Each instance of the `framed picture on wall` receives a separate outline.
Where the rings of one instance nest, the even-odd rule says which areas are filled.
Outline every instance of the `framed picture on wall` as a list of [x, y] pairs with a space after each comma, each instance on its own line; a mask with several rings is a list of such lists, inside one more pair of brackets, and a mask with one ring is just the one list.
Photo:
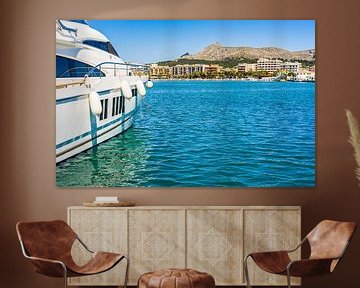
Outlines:
[[315, 187], [315, 20], [56, 20], [56, 183], [60, 187]]

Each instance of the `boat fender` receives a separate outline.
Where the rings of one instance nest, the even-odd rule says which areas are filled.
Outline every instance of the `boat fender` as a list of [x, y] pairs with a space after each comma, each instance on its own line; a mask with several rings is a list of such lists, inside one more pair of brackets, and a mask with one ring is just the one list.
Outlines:
[[122, 94], [126, 97], [124, 98], [131, 99], [132, 97], [132, 92], [130, 86], [128, 82], [124, 80], [123, 79], [120, 83], [120, 88], [122, 92]]
[[147, 88], [152, 88], [153, 86], [153, 82], [150, 80], [148, 80], [145, 85]]
[[91, 112], [95, 115], [100, 115], [102, 111], [102, 108], [99, 94], [95, 91], [91, 91], [89, 95], [89, 101]]
[[146, 94], [146, 90], [144, 85], [142, 81], [141, 80], [137, 80], [136, 83], [136, 87], [138, 92], [140, 96], [145, 96]]

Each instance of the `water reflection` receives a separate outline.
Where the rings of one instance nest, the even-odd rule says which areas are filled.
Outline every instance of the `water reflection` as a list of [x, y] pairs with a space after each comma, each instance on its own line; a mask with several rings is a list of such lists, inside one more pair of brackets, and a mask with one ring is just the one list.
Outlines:
[[57, 167], [57, 186], [94, 186], [105, 187], [128, 186], [135, 186], [142, 182], [141, 175], [145, 169], [147, 157], [146, 131], [139, 137], [135, 130], [131, 128], [125, 133], [117, 136], [108, 141], [101, 144], [61, 163]]

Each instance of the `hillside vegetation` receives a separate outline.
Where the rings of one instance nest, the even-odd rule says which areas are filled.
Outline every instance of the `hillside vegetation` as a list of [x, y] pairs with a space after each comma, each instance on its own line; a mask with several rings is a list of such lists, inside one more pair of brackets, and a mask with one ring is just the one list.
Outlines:
[[181, 64], [218, 64], [226, 68], [233, 67], [241, 63], [255, 63], [259, 58], [280, 59], [284, 61], [292, 61], [290, 62], [298, 61], [304, 66], [310, 66], [315, 64], [315, 49], [291, 52], [285, 49], [273, 47], [258, 48], [246, 47], [225, 47], [218, 43], [216, 43], [208, 46], [198, 53], [192, 54], [186, 53], [179, 58], [174, 60], [164, 61], [158, 62], [159, 65], [175, 66]]
[[183, 59], [193, 59], [216, 60], [216, 61], [231, 58], [243, 58], [254, 59], [265, 58], [293, 60], [300, 60], [313, 61], [315, 58], [315, 50], [313, 49], [301, 51], [296, 51], [292, 52], [282, 48], [270, 47], [259, 48], [247, 47], [229, 47], [223, 46], [219, 43], [215, 43], [210, 45], [206, 47], [200, 52], [193, 55], [188, 54], [181, 57]]

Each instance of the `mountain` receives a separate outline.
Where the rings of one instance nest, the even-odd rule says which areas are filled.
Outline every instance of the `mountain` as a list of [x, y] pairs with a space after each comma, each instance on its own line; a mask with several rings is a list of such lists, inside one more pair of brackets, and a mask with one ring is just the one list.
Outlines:
[[315, 60], [315, 49], [306, 50], [302, 51], [295, 51], [293, 52], [285, 49], [273, 47], [256, 48], [248, 47], [229, 47], [223, 46], [219, 43], [215, 43], [210, 45], [206, 47], [201, 51], [195, 54], [191, 55], [187, 53], [181, 56], [179, 59], [195, 59], [215, 61], [220, 61], [225, 59], [238, 58], [254, 59], [265, 58], [275, 58], [289, 60], [300, 60], [311, 61]]
[[187, 56], [191, 56], [190, 55], [187, 51], [186, 53], [180, 56], [180, 58], [183, 58]]

